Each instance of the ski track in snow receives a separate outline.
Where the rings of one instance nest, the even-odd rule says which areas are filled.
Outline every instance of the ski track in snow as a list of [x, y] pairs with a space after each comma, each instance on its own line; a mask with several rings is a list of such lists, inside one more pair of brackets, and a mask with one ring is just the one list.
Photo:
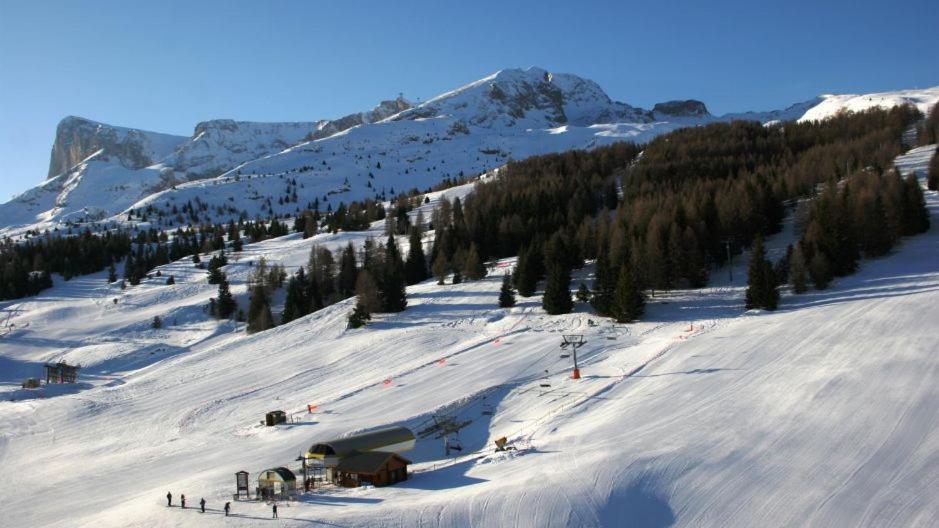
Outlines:
[[[863, 262], [859, 273], [835, 281], [832, 289], [795, 296], [785, 293], [777, 313], [744, 312], [742, 305], [746, 258], [735, 258], [733, 283], [718, 269], [708, 289], [670, 292], [651, 300], [644, 322], [619, 326], [593, 316], [580, 304], [572, 315], [548, 316], [540, 309], [540, 297], [524, 298], [510, 311], [495, 307], [501, 276], [497, 271], [481, 281], [439, 287], [432, 280], [410, 288], [408, 311], [377, 316], [369, 329], [345, 331], [349, 300], [268, 332], [246, 336], [239, 325], [210, 321], [201, 309], [216, 290], [187, 259], [161, 267], [162, 276], [123, 291], [105, 283], [104, 273], [72, 279], [34, 297], [0, 304], [0, 462], [8, 477], [0, 481], [5, 526], [246, 526], [270, 522], [266, 504], [235, 502], [231, 519], [217, 514], [233, 491], [232, 472], [295, 464], [296, 455], [315, 441], [397, 422], [421, 431], [438, 412], [473, 421], [460, 435], [464, 453], [447, 459], [433, 435], [417, 443], [411, 480], [388, 488], [330, 491], [282, 506], [280, 525], [391, 526], [936, 526], [939, 513], [933, 490], [939, 483], [939, 343], [934, 314], [939, 302], [939, 195], [926, 192], [933, 226], [929, 233], [906, 240], [888, 257]], [[244, 296], [251, 262], [260, 257], [289, 266], [304, 265], [313, 242], [335, 249], [381, 233], [377, 223], [369, 233], [324, 234], [307, 241], [293, 235], [250, 245], [226, 267], [236, 295]], [[83, 363], [82, 384], [24, 392], [17, 384], [47, 361], [60, 358]], [[584, 333], [588, 342], [579, 352], [583, 380], [569, 380], [571, 361], [557, 356], [562, 333]], [[298, 414], [300, 422], [274, 428], [257, 425], [269, 409], [302, 412], [310, 402], [319, 406], [316, 414]], [[208, 500], [209, 515], [164, 506], [165, 491]], [[923, 171], [934, 146], [915, 149], [897, 160], [902, 171]], [[791, 220], [768, 244], [769, 255], [777, 257], [794, 237]], [[492, 439], [507, 435], [518, 451], [494, 452]], [[164, 318], [164, 329], [149, 328], [154, 314]], [[445, 191], [450, 196], [464, 196], [471, 185]], [[176, 286], [162, 285], [169, 273], [176, 277]], [[426, 215], [442, 193], [423, 207]]]

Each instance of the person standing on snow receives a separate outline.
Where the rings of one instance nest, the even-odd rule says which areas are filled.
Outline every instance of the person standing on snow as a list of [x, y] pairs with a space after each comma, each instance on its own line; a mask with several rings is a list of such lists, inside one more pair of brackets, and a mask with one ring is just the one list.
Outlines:
[[171, 506], [172, 499], [172, 495], [171, 492], [168, 491], [166, 495], [167, 501], [167, 505], [170, 506]]
[[273, 502], [272, 509], [273, 517], [271, 518], [278, 518], [277, 507], [276, 501], [274, 504]]
[[205, 506], [206, 502], [203, 496], [200, 501], [201, 513], [205, 513]]
[[181, 506], [184, 510], [186, 507], [186, 498], [184, 494], [181, 494], [180, 501], [181, 499]]
[[226, 502], [224, 506], [225, 515], [226, 517], [229, 516], [230, 508], [230, 502]]

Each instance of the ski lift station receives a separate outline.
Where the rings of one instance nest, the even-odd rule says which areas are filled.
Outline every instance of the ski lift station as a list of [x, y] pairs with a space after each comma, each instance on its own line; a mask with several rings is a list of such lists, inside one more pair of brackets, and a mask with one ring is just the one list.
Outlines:
[[412, 463], [400, 454], [414, 449], [416, 438], [412, 431], [403, 427], [389, 427], [347, 437], [313, 444], [304, 457], [307, 470], [313, 472], [313, 478], [330, 482], [345, 487], [355, 487], [365, 484], [380, 486], [389, 485], [407, 479], [407, 465]]
[[286, 467], [276, 467], [261, 472], [258, 478], [257, 496], [262, 500], [295, 498], [297, 491], [296, 475]]

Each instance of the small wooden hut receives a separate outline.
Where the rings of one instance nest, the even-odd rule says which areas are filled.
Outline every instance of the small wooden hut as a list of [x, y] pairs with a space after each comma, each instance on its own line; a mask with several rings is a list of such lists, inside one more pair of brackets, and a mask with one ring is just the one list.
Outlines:
[[393, 452], [371, 451], [372, 452], [359, 453], [343, 458], [339, 463], [336, 469], [337, 475], [337, 483], [344, 487], [357, 487], [363, 485], [385, 486], [406, 480], [408, 476], [407, 467], [411, 462], [407, 459]]
[[80, 369], [80, 365], [70, 365], [64, 362], [60, 361], [56, 363], [46, 363], [44, 366], [46, 373], [46, 383], [74, 383], [77, 381], [78, 373]]

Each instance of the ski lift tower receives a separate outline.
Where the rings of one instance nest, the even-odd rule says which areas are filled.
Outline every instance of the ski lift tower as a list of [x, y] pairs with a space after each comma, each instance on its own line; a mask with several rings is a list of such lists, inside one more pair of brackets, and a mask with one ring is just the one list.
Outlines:
[[584, 345], [586, 342], [583, 335], [562, 335], [563, 339], [560, 345], [562, 351], [561, 356], [563, 358], [569, 356], [565, 353], [569, 348], [573, 357], [573, 369], [571, 377], [573, 379], [580, 379], [580, 373], [577, 361], [577, 349]]

